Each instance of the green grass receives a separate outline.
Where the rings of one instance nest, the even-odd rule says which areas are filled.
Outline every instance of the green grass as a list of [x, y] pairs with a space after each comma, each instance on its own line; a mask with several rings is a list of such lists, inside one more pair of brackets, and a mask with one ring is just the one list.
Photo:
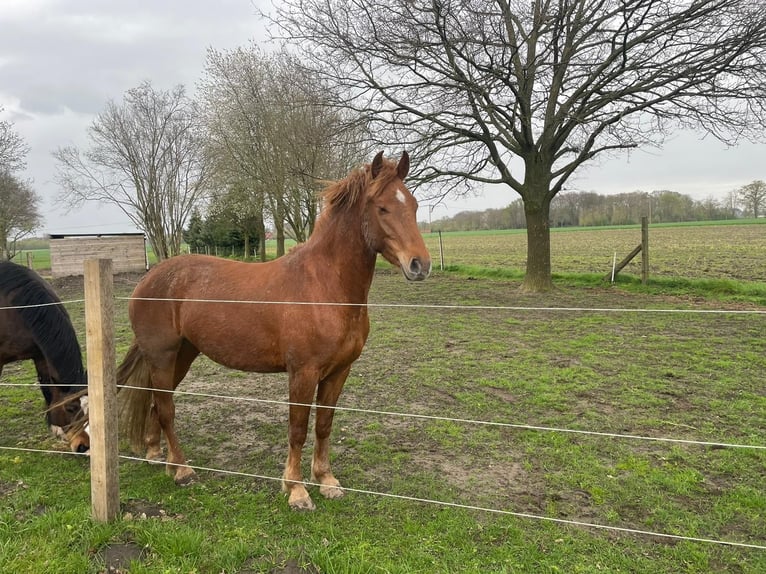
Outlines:
[[[766, 264], [766, 236], [763, 219], [728, 222], [712, 222], [671, 225], [651, 225], [649, 231], [649, 275], [651, 280], [678, 279], [716, 279], [763, 283]], [[515, 279], [525, 272], [527, 251], [525, 231], [513, 230], [506, 232], [493, 231], [479, 232], [458, 232], [441, 234], [441, 246], [438, 233], [427, 233], [424, 237], [431, 253], [435, 268], [439, 268], [442, 258], [447, 269], [461, 268], [491, 270], [498, 277]], [[581, 276], [595, 280], [605, 277], [610, 273], [615, 256], [619, 261], [641, 242], [640, 231], [636, 226], [597, 228], [560, 228], [551, 232], [551, 263], [554, 276]], [[639, 256], [623, 270], [618, 277], [636, 277], [641, 276]]]
[[30, 262], [32, 263], [32, 268], [39, 270], [50, 270], [51, 266], [50, 250], [47, 248], [38, 248], [36, 249], [30, 249], [20, 250], [15, 257], [14, 261], [19, 264], [26, 265]]
[[[104, 572], [104, 551], [120, 544], [131, 544], [145, 553], [129, 572], [280, 572], [288, 563], [324, 572], [503, 572], [722, 573], [754, 574], [766, 571], [766, 551], [576, 527], [512, 515], [505, 512], [766, 546], [766, 451], [644, 441], [457, 422], [461, 419], [766, 446], [766, 401], [762, 381], [766, 366], [766, 314], [638, 313], [548, 310], [553, 308], [602, 309], [766, 310], [757, 280], [658, 277], [645, 287], [628, 274], [612, 286], [575, 272], [557, 274], [555, 292], [538, 295], [520, 293], [520, 274], [458, 264], [450, 272], [437, 272], [426, 282], [411, 285], [382, 265], [370, 294], [373, 303], [487, 306], [483, 309], [371, 307], [371, 338], [346, 383], [340, 406], [444, 417], [440, 420], [337, 411], [332, 441], [335, 472], [346, 487], [498, 510], [491, 512], [351, 492], [342, 500], [326, 501], [310, 488], [318, 509], [314, 514], [291, 513], [276, 481], [201, 472], [201, 483], [179, 490], [159, 467], [124, 460], [120, 463], [121, 518], [107, 525], [91, 520], [87, 461], [71, 455], [0, 450], [0, 572]], [[286, 453], [286, 413], [283, 407], [178, 396], [177, 428], [188, 457], [195, 465], [279, 477]], [[1, 382], [29, 382], [30, 387], [0, 387], [1, 446], [61, 450], [64, 446], [47, 435], [31, 364], [5, 366]], [[180, 389], [285, 400], [285, 376], [235, 373], [200, 359]], [[125, 300], [115, 304], [119, 358], [130, 341]], [[84, 343], [84, 305], [70, 302], [67, 306]], [[63, 300], [81, 299], [75, 285], [66, 283]], [[118, 296], [129, 294], [132, 284], [117, 281]], [[157, 512], [142, 518], [143, 506]]]

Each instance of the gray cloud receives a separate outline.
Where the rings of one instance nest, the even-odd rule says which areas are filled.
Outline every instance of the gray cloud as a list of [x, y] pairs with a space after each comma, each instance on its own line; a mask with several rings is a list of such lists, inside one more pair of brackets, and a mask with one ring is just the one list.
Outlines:
[[[268, 8], [269, 0], [0, 0], [0, 106], [5, 106], [2, 119], [10, 119], [32, 149], [26, 174], [42, 197], [47, 231], [70, 232], [105, 231], [128, 225], [127, 219], [116, 210], [86, 208], [80, 213], [64, 214], [53, 205], [57, 190], [53, 182], [54, 164], [51, 152], [62, 145], [84, 145], [88, 125], [110, 99], [120, 100], [124, 92], [146, 80], [163, 89], [182, 83], [191, 93], [204, 68], [206, 48], [227, 49], [266, 39], [265, 27], [256, 14], [257, 7]], [[630, 155], [593, 163], [569, 184], [569, 188], [607, 193], [638, 190], [672, 189], [701, 198], [724, 193], [755, 179], [766, 179], [766, 145], [746, 144], [731, 150], [712, 139], [700, 142], [697, 134], [683, 133], [670, 140], [663, 150], [637, 151]], [[518, 197], [506, 189], [489, 188], [475, 197], [451, 201], [433, 211], [436, 218], [463, 210], [505, 206]]]
[[19, 99], [21, 108], [32, 113], [57, 114], [64, 108], [80, 113], [98, 113], [108, 98], [117, 99], [128, 89], [148, 78], [159, 85], [192, 84], [203, 70], [205, 51], [208, 46], [233, 46], [246, 43], [250, 37], [263, 37], [263, 27], [256, 17], [253, 5], [247, 0], [227, 0], [212, 2], [187, 2], [176, 0], [159, 2], [89, 1], [47, 3], [30, 0], [30, 9], [22, 16], [6, 15], [0, 6], [0, 55], [2, 79], [0, 91]]
[[87, 127], [110, 99], [119, 100], [126, 91], [147, 79], [160, 88], [168, 88], [181, 83], [191, 92], [203, 72], [207, 47], [226, 49], [265, 39], [265, 28], [255, 13], [258, 2], [247, 0], [190, 1], [186, 0], [79, 0], [75, 3], [52, 0], [1, 0], [0, 5], [0, 106], [6, 107], [2, 119], [9, 119], [31, 148], [26, 176], [33, 180], [35, 188], [42, 197], [47, 231], [98, 231], [113, 225], [128, 225], [127, 219], [117, 211], [105, 207], [101, 210], [87, 207], [79, 213], [64, 214], [55, 207], [54, 162], [50, 152], [64, 145], [84, 145]]

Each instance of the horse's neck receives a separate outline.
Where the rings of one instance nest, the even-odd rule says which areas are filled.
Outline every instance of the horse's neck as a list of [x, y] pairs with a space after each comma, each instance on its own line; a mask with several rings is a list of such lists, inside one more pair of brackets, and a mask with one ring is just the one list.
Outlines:
[[[81, 351], [75, 330], [63, 309], [49, 308], [44, 308], [27, 310], [25, 322], [28, 327], [34, 331], [34, 339], [37, 346], [44, 357], [48, 367], [43, 369], [42, 375], [55, 380], [65, 386], [79, 384], [83, 381], [84, 370]], [[41, 375], [41, 366], [38, 364], [38, 374]], [[46, 312], [39, 312], [42, 309]]]
[[344, 293], [349, 301], [366, 302], [374, 273], [377, 254], [370, 248], [365, 239], [361, 223], [346, 213], [323, 223], [318, 226], [305, 246], [305, 253], [309, 260], [309, 265], [314, 265], [319, 275], [328, 282], [337, 282], [337, 288]]

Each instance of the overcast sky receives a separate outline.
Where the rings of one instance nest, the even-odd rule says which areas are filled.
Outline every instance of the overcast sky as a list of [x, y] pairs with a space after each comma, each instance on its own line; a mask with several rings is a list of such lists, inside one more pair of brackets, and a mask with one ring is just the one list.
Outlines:
[[[264, 0], [0, 0], [0, 106], [5, 107], [0, 119], [9, 120], [31, 148], [25, 174], [42, 197], [43, 233], [102, 233], [134, 230], [127, 218], [115, 208], [88, 205], [78, 212], [67, 214], [53, 203], [58, 190], [53, 180], [54, 162], [50, 152], [63, 145], [86, 146], [86, 129], [110, 98], [119, 101], [127, 90], [149, 79], [156, 88], [166, 89], [181, 83], [191, 92], [203, 72], [206, 48], [229, 49], [255, 41], [266, 41], [265, 27], [256, 14], [256, 4], [268, 6]], [[701, 199], [711, 196], [720, 198], [733, 189], [757, 179], [766, 179], [766, 144], [745, 144], [730, 150], [712, 138], [701, 140], [699, 134], [681, 133], [660, 150], [637, 151], [627, 156], [595, 164], [570, 183], [567, 188], [606, 194], [639, 190], [671, 189]], [[486, 189], [471, 198], [450, 201], [432, 209], [433, 220], [462, 211], [505, 206], [518, 196], [505, 189]], [[428, 217], [424, 205], [420, 219]]]

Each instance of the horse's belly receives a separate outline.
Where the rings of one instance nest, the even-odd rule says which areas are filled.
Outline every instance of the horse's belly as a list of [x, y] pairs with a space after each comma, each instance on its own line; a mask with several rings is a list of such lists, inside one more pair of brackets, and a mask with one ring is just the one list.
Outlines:
[[355, 361], [360, 354], [366, 338], [353, 333], [348, 333], [343, 337], [335, 335], [306, 337], [295, 335], [288, 338], [275, 337], [269, 340], [244, 337], [212, 340], [203, 338], [191, 341], [201, 353], [217, 363], [230, 368], [243, 371], [269, 373], [311, 369], [323, 376]]
[[255, 345], [253, 341], [233, 336], [224, 339], [212, 340], [202, 337], [196, 340], [190, 338], [190, 341], [201, 353], [217, 363], [232, 369], [254, 372], [282, 372], [286, 370], [285, 360], [277, 346], [261, 343]]
[[179, 314], [182, 335], [191, 341], [199, 351], [220, 364], [243, 371], [272, 372], [300, 369], [305, 365], [321, 370], [349, 364], [356, 359], [364, 346], [369, 329], [369, 322], [365, 311], [351, 310], [343, 308], [281, 305], [269, 306], [224, 304], [224, 307], [203, 308], [199, 306], [186, 306]]

